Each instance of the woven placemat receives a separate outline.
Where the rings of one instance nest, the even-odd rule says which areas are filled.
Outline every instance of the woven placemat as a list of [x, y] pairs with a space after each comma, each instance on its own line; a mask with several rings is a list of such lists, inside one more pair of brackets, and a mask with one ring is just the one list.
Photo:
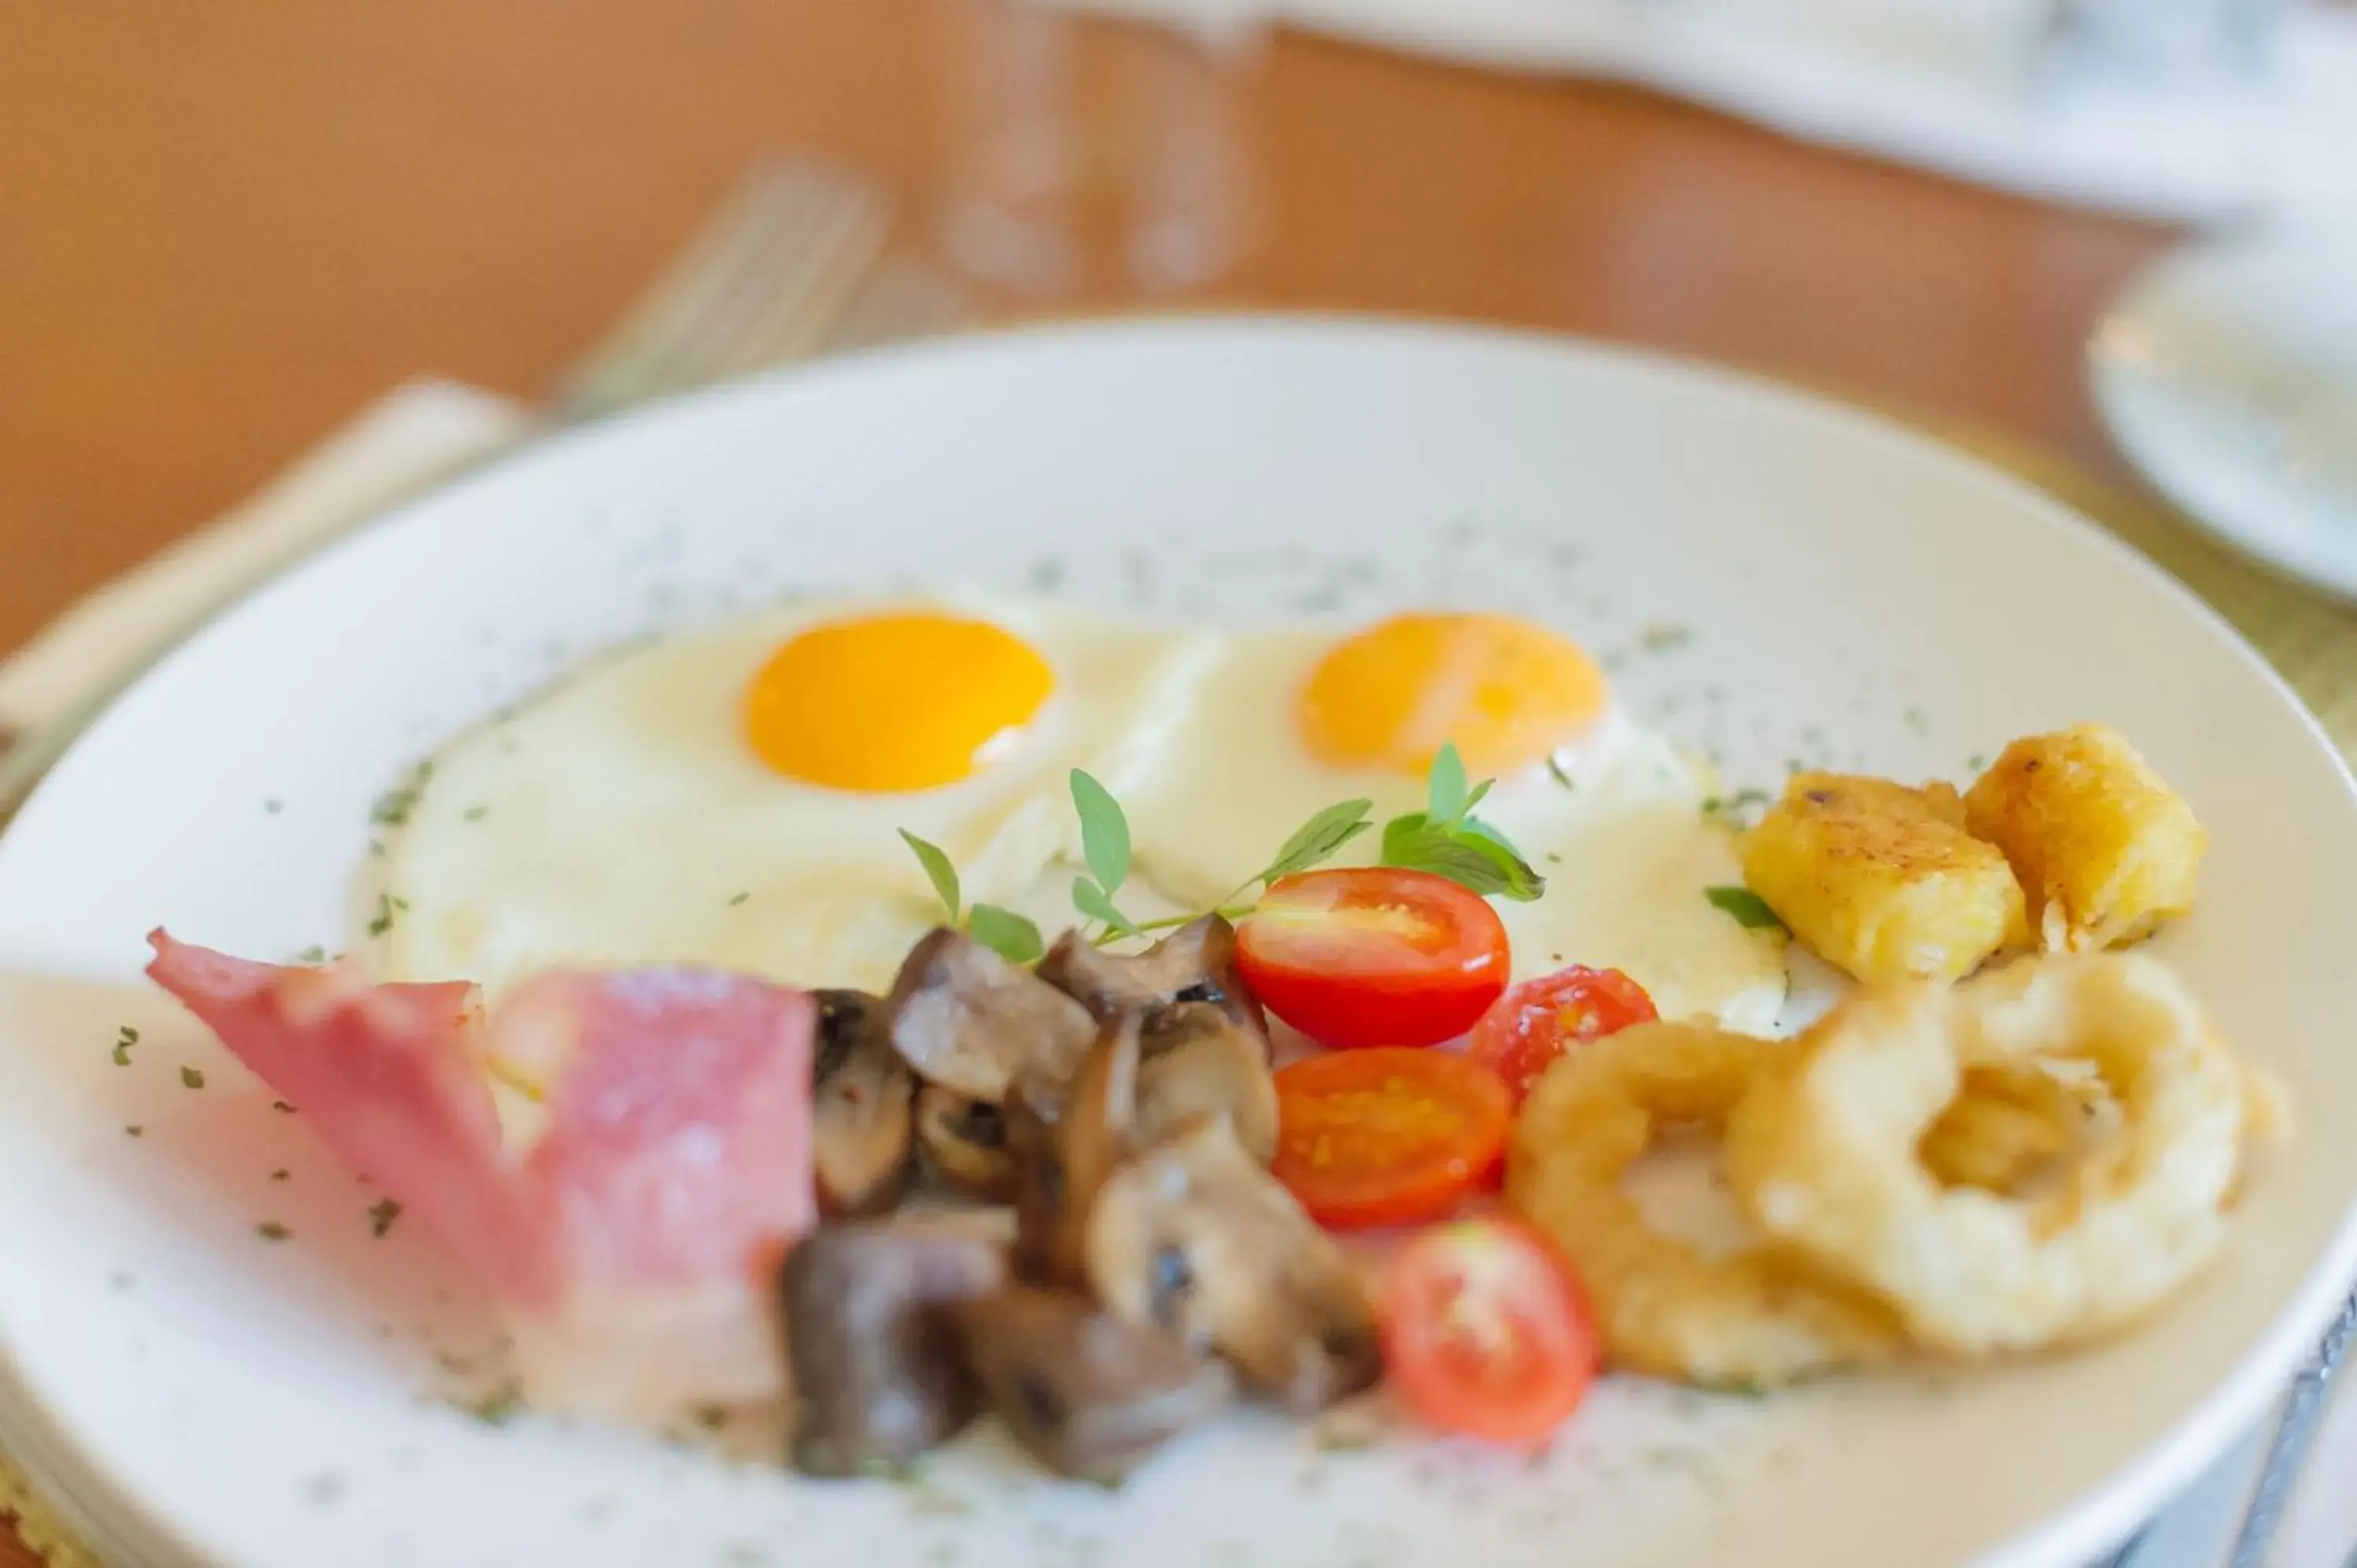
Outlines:
[[[2203, 537], [2162, 503], [2093, 477], [2074, 463], [2040, 448], [1976, 430], [1933, 425], [1934, 435], [2013, 472], [2106, 525], [2208, 600], [2274, 664], [2319, 719], [2345, 757], [2357, 764], [2357, 613], [2329, 605], [2273, 576]], [[14, 1466], [0, 1455], [0, 1520], [12, 1520], [16, 1536], [48, 1568], [102, 1568], [95, 1555], [76, 1542]], [[0, 1541], [0, 1568], [9, 1568], [8, 1544]]]
[[2078, 465], [2044, 450], [1984, 433], [1938, 427], [1934, 434], [2030, 481], [2085, 514], [2105, 524], [2203, 597], [2273, 664], [2313, 712], [2346, 758], [2357, 766], [2357, 612], [2330, 604], [2254, 564], [2201, 534], [2166, 504], [2091, 476]]

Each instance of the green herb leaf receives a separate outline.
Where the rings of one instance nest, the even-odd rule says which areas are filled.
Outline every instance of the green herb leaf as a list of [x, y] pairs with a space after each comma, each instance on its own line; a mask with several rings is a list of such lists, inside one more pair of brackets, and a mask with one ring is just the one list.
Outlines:
[[200, 1090], [204, 1088], [206, 1080], [202, 1071], [192, 1067], [183, 1066], [180, 1070], [180, 1079], [186, 1088], [192, 1090]]
[[274, 1221], [264, 1221], [256, 1225], [256, 1232], [264, 1240], [273, 1242], [283, 1242], [292, 1238], [292, 1231], [286, 1225]]
[[1712, 906], [1728, 914], [1746, 929], [1786, 929], [1784, 923], [1765, 900], [1750, 889], [1742, 886], [1723, 886], [1706, 888], [1706, 897]]
[[300, 964], [308, 965], [317, 965], [325, 962], [328, 956], [324, 947], [314, 943], [296, 955], [296, 961]]
[[1576, 789], [1576, 779], [1566, 768], [1556, 755], [1549, 754], [1545, 760], [1547, 769], [1555, 781], [1567, 791]]
[[1107, 897], [1118, 891], [1126, 879], [1131, 855], [1131, 832], [1123, 809], [1105, 788], [1086, 771], [1075, 768], [1071, 773], [1070, 787], [1082, 831], [1084, 857]]
[[1706, 817], [1741, 825], [1744, 813], [1753, 807], [1767, 804], [1772, 798], [1767, 790], [1756, 788], [1746, 788], [1726, 797], [1714, 796], [1706, 798], [1701, 803], [1701, 811]]
[[1469, 816], [1458, 824], [1458, 832], [1483, 839], [1519, 859], [1526, 859], [1508, 837], [1500, 830], [1483, 819]]
[[432, 776], [433, 768], [431, 760], [418, 763], [408, 780], [382, 793], [371, 806], [371, 822], [375, 825], [400, 826], [406, 822], [419, 802]]
[[138, 1043], [139, 1034], [135, 1027], [124, 1026], [120, 1027], [118, 1036], [113, 1047], [112, 1058], [113, 1064], [119, 1067], [130, 1066], [129, 1048]]
[[899, 834], [918, 859], [947, 912], [948, 922], [957, 923], [962, 909], [962, 894], [957, 872], [946, 854], [936, 845], [901, 828]]
[[1047, 947], [1037, 926], [1024, 916], [994, 905], [977, 904], [968, 912], [966, 929], [973, 937], [1010, 961], [1020, 964], [1031, 963], [1043, 956]]
[[1544, 881], [1501, 837], [1483, 825], [1437, 826], [1422, 812], [1394, 818], [1383, 830], [1383, 865], [1439, 875], [1484, 897], [1498, 896], [1519, 901], [1533, 901], [1544, 894]]
[[1464, 810], [1469, 815], [1490, 792], [1494, 784], [1495, 779], [1485, 779], [1475, 785], [1467, 798]]
[[524, 1409], [522, 1390], [518, 1383], [509, 1380], [470, 1402], [460, 1402], [457, 1407], [483, 1423], [502, 1428]]
[[1268, 867], [1254, 880], [1266, 882], [1322, 864], [1371, 825], [1372, 800], [1359, 799], [1340, 802], [1318, 811], [1286, 841]]
[[1101, 922], [1111, 929], [1124, 936], [1142, 935], [1139, 928], [1116, 908], [1108, 894], [1094, 882], [1084, 877], [1075, 879], [1071, 891], [1072, 903], [1083, 916]]
[[1444, 744], [1435, 757], [1429, 771], [1427, 819], [1441, 827], [1454, 826], [1469, 808], [1469, 784], [1462, 759], [1453, 743]]
[[403, 1205], [393, 1199], [387, 1198], [371, 1207], [369, 1212], [371, 1227], [371, 1235], [380, 1240], [387, 1234], [403, 1210]]
[[389, 896], [381, 893], [377, 904], [376, 909], [367, 927], [368, 933], [371, 938], [382, 937], [390, 931], [394, 922], [393, 907]]
[[748, 902], [751, 896], [749, 892], [740, 891], [730, 897], [727, 901], [728, 908], [739, 907]]

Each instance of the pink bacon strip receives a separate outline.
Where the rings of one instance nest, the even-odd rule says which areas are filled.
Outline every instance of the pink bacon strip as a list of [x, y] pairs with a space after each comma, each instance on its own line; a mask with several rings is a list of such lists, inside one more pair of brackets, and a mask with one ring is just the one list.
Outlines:
[[[718, 972], [671, 967], [605, 974], [554, 972], [530, 981], [486, 1026], [477, 988], [466, 983], [372, 985], [339, 968], [292, 968], [244, 961], [178, 941], [156, 930], [149, 976], [181, 1001], [274, 1090], [296, 1104], [328, 1143], [512, 1304], [542, 1311], [582, 1296], [758, 1276], [815, 1221], [811, 1174], [810, 1078], [814, 1008], [806, 994]], [[571, 1069], [555, 1088], [546, 1133], [520, 1154], [503, 1144], [483, 1065], [482, 1040], [512, 1028], [559, 1032], [574, 1047]]]

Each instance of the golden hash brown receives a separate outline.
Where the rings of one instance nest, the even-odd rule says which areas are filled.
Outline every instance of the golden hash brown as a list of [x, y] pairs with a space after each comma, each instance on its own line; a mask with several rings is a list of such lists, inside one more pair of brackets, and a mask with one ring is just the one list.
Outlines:
[[2001, 849], [2019, 879], [2040, 944], [2048, 951], [2092, 951], [2137, 940], [2162, 919], [2190, 911], [2207, 835], [2189, 805], [2156, 774], [2122, 735], [2105, 725], [2093, 724], [2014, 741], [1972, 787], [1964, 800], [1970, 832]]
[[1964, 831], [1965, 810], [1953, 787], [1938, 782], [1919, 789], [1880, 779], [1810, 771], [1791, 779], [1783, 797], [1741, 841], [1740, 854], [1746, 882], [1811, 950], [1864, 982], [1876, 983], [1919, 977], [1957, 978], [1971, 972], [2001, 948], [2027, 941], [2023, 894], [2004, 854]]

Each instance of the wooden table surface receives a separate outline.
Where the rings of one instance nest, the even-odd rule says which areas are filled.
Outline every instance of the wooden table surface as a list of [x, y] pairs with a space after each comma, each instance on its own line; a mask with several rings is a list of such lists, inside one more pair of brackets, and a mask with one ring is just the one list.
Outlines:
[[[802, 148], [872, 170], [921, 204], [942, 166], [936, 0], [404, 0], [398, 3], [0, 0], [0, 651], [14, 646], [77, 596], [239, 499], [319, 435], [403, 377], [436, 372], [531, 396], [601, 331], [759, 154]], [[1578, 332], [1695, 354], [1988, 426], [2107, 465], [2078, 371], [2081, 340], [2107, 294], [2169, 238], [2157, 228], [2034, 204], [1814, 149], [1632, 91], [1483, 74], [1290, 36], [1266, 51], [1242, 92], [1243, 135], [1270, 200], [1260, 244], [1208, 294], [1220, 301], [1441, 314]]]

